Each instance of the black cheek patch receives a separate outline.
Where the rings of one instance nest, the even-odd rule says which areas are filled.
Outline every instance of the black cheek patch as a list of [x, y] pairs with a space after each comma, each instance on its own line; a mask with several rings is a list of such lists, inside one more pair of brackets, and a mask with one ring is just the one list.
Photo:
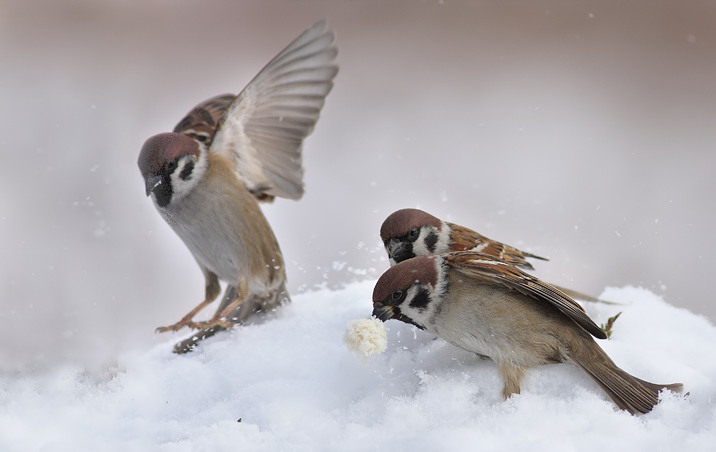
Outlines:
[[438, 239], [438, 235], [433, 232], [430, 232], [428, 236], [425, 239], [425, 243], [430, 253], [433, 254], [435, 250]]
[[410, 301], [409, 305], [414, 308], [418, 309], [422, 309], [426, 308], [430, 301], [428, 291], [424, 289], [421, 289], [414, 298]]
[[182, 170], [179, 176], [182, 180], [187, 180], [191, 177], [194, 167], [194, 161], [190, 160], [189, 160]]

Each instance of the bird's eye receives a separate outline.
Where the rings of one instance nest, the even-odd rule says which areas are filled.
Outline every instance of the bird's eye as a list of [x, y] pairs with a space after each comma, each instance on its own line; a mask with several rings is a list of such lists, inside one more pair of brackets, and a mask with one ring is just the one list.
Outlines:
[[167, 172], [171, 174], [176, 168], [177, 168], [178, 164], [176, 159], [173, 159], [168, 162], [167, 163], [165, 167]]
[[394, 291], [391, 296], [392, 300], [395, 301], [400, 300], [403, 296], [403, 291], [399, 289], [395, 291]]
[[419, 234], [419, 229], [416, 227], [412, 227], [408, 233], [408, 237], [410, 241], [414, 241], [418, 238]]

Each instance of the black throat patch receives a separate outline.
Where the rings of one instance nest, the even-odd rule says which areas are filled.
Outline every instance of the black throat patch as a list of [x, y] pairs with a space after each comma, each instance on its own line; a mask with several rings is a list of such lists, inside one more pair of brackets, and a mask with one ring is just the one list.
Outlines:
[[170, 176], [168, 175], [163, 175], [163, 179], [161, 184], [154, 188], [153, 192], [155, 196], [156, 202], [158, 206], [163, 208], [167, 206], [170, 202], [173, 194], [173, 191]]

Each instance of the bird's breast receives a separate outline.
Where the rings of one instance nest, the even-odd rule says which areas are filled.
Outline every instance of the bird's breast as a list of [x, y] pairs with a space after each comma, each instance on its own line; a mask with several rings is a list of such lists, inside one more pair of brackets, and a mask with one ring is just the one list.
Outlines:
[[224, 183], [208, 178], [178, 203], [160, 211], [166, 220], [190, 250], [199, 265], [215, 273], [220, 279], [236, 285], [241, 279], [245, 279], [254, 292], [269, 288], [277, 283], [277, 275], [283, 275], [283, 261], [275, 237], [258, 204], [244, 187], [231, 183]]
[[496, 285], [481, 284], [468, 280], [453, 278], [451, 282], [451, 295], [442, 305], [433, 323], [434, 332], [443, 339], [459, 347], [490, 358], [498, 362], [510, 362], [520, 365], [535, 365], [553, 361], [561, 342], [555, 337], [555, 331], [563, 331], [559, 320], [543, 314], [539, 303], [523, 295]]

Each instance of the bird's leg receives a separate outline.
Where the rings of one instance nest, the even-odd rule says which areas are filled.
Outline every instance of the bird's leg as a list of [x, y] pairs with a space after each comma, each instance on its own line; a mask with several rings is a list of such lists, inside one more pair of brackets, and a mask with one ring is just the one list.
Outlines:
[[201, 327], [196, 324], [198, 323], [193, 321], [193, 317], [205, 307], [214, 300], [205, 300], [203, 301], [193, 309], [179, 321], [171, 325], [163, 327], [159, 327], [155, 330], [161, 333], [169, 331], [176, 331], [186, 326], [187, 326], [193, 329], [197, 329]]
[[209, 321], [193, 322], [193, 324], [198, 328], [210, 328], [216, 326], [220, 326], [229, 329], [235, 324], [226, 317], [239, 306], [239, 304], [246, 300], [249, 295], [248, 285], [246, 281], [241, 281], [237, 289], [235, 299], [222, 310], [218, 312]]
[[186, 326], [194, 329], [201, 328], [193, 321], [193, 317], [205, 307], [209, 304], [214, 301], [220, 292], [220, 285], [217, 277], [213, 272], [205, 271], [206, 288], [205, 289], [205, 299], [178, 322], [169, 326], [156, 328], [156, 332], [176, 331]]
[[498, 364], [499, 372], [503, 379], [504, 383], [503, 391], [502, 391], [504, 399], [508, 399], [511, 395], [520, 393], [520, 385], [525, 373], [525, 369], [511, 364], [503, 363]]

